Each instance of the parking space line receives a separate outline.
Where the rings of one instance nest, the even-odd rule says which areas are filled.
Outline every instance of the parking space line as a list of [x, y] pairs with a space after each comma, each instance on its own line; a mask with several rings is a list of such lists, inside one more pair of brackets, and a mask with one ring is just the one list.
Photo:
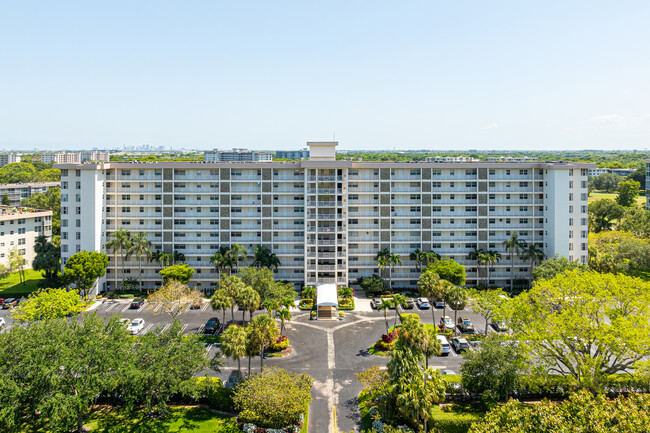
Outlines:
[[145, 335], [153, 326], [154, 325], [150, 324], [141, 332], [141, 335]]
[[205, 326], [205, 324], [204, 324], [200, 325], [200, 326], [197, 331], [197, 335], [202, 333], [203, 330]]
[[182, 326], [181, 333], [183, 333], [185, 331], [188, 326], [189, 325], [185, 324]]
[[162, 328], [161, 333], [167, 332], [166, 331], [170, 328], [170, 324], [167, 324]]
[[210, 304], [208, 301], [201, 309], [201, 311], [205, 312], [209, 306]]
[[129, 309], [130, 305], [128, 304], [120, 311], [123, 313], [127, 311]]
[[105, 311], [108, 312], [110, 311], [118, 305], [115, 301], [114, 303], [113, 303], [109, 306], [108, 307]]
[[162, 304], [158, 304], [158, 306], [157, 304], [153, 310], [154, 313], [158, 312], [158, 309], [159, 311], [161, 307], [162, 309]]

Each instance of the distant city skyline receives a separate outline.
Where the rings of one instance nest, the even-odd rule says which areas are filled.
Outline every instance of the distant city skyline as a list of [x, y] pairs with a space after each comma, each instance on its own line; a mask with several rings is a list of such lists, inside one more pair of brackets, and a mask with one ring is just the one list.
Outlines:
[[299, 150], [309, 141], [337, 139], [345, 150], [403, 151], [409, 149], [504, 150], [640, 150], [650, 148], [650, 61], [646, 46], [650, 36], [650, 3], [642, 1], [450, 2], [415, 1], [401, 4], [333, 1], [324, 3], [195, 1], [190, 4], [169, 2], [117, 2], [105, 3], [70, 2], [0, 2], [0, 47], [2, 51], [0, 105], [0, 148], [18, 150], [110, 149], [147, 144], [169, 148], [207, 149]]

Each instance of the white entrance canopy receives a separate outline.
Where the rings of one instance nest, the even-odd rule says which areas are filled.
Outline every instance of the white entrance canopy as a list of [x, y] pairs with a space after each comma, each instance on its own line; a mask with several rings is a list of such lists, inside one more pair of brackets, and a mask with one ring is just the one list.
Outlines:
[[324, 306], [331, 306], [338, 307], [337, 288], [336, 284], [319, 284], [317, 287], [317, 307]]

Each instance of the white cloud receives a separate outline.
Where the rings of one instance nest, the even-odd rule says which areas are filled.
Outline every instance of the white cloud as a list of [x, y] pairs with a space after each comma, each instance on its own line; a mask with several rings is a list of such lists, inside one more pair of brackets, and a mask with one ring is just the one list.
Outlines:
[[492, 123], [488, 125], [484, 128], [487, 129], [494, 129], [498, 128], [499, 125], [496, 123]]
[[622, 125], [625, 121], [625, 117], [618, 114], [605, 114], [603, 115], [595, 116], [588, 122], [594, 125], [607, 126], [617, 126]]

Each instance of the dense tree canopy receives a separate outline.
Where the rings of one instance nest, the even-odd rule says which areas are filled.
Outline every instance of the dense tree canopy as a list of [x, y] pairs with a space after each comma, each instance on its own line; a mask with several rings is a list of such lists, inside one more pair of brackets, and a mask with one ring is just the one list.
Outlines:
[[537, 266], [532, 272], [533, 280], [545, 280], [550, 279], [559, 274], [563, 273], [564, 271], [576, 269], [587, 270], [588, 266], [577, 261], [572, 261], [563, 256], [556, 256], [547, 259]]
[[588, 208], [588, 215], [589, 231], [597, 233], [606, 230], [610, 230], [616, 221], [624, 215], [624, 208], [613, 200], [607, 199], [601, 199], [590, 204]]
[[190, 280], [195, 271], [189, 265], [185, 264], [178, 264], [169, 266], [168, 266], [160, 270], [159, 273], [162, 277], [164, 282], [175, 280], [185, 284], [189, 283]]
[[0, 183], [25, 183], [33, 181], [36, 175], [36, 170], [32, 164], [21, 162], [7, 164], [0, 169]]
[[617, 190], [618, 194], [617, 195], [616, 200], [618, 204], [624, 207], [630, 207], [636, 205], [636, 198], [639, 196], [640, 184], [639, 182], [632, 180], [627, 180], [619, 184]]
[[11, 317], [18, 322], [25, 322], [37, 320], [46, 320], [60, 318], [79, 313], [82, 309], [84, 305], [80, 300], [79, 294], [77, 290], [70, 290], [54, 288], [40, 290], [31, 294], [26, 301], [21, 302], [17, 307], [12, 310]]
[[22, 200], [20, 205], [24, 206], [39, 209], [51, 210], [53, 212], [52, 225], [52, 230], [54, 235], [60, 234], [60, 206], [61, 200], [60, 189], [58, 188], [52, 188], [43, 193], [37, 193], [28, 198]]
[[81, 251], [69, 257], [64, 268], [64, 275], [65, 281], [69, 284], [74, 284], [83, 296], [87, 295], [87, 291], [93, 287], [97, 280], [99, 278], [106, 274], [106, 269], [109, 263], [107, 255], [103, 253], [92, 251]]
[[623, 177], [612, 173], [604, 173], [592, 179], [593, 186], [597, 190], [605, 191], [609, 193], [615, 191], [619, 183], [623, 181]]
[[446, 280], [455, 285], [464, 285], [466, 281], [466, 274], [465, 267], [454, 260], [453, 259], [445, 258], [429, 265], [425, 268], [437, 274], [441, 279]]

